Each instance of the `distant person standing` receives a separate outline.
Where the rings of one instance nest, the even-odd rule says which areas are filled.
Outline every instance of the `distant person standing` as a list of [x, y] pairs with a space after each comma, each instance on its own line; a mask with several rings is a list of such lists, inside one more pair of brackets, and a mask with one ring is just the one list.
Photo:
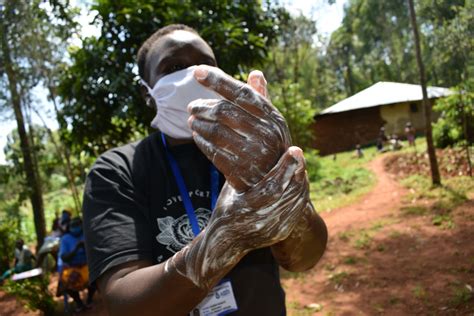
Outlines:
[[386, 143], [388, 139], [386, 135], [385, 134], [385, 128], [382, 126], [379, 131], [379, 133], [377, 139], [376, 146], [378, 151], [381, 152], [382, 152], [384, 148], [384, 144]]
[[405, 133], [409, 146], [416, 146], [415, 143], [416, 134], [415, 136], [415, 130], [412, 125], [411, 122], [407, 122], [405, 128]]
[[362, 150], [360, 144], [357, 144], [356, 147], [355, 156], [358, 158], [362, 158], [364, 155]]
[[[76, 304], [76, 312], [80, 312], [91, 304], [96, 289], [95, 285], [88, 285], [89, 280], [89, 276], [87, 264], [87, 260], [84, 245], [84, 238], [82, 226], [82, 221], [78, 216], [70, 220], [66, 233], [61, 237], [60, 247], [58, 257], [58, 271], [60, 274], [60, 286], [62, 287], [58, 292], [64, 291], [72, 297]], [[88, 294], [85, 306], [81, 298], [79, 292], [88, 287]]]

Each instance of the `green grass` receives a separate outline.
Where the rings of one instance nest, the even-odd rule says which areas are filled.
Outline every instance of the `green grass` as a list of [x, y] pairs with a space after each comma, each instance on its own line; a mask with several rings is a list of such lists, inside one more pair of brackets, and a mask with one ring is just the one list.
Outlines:
[[415, 286], [412, 291], [414, 296], [418, 299], [422, 300], [426, 298], [427, 297], [427, 293], [425, 289], [420, 285], [419, 284]]
[[336, 154], [336, 159], [332, 156], [319, 157], [310, 152], [305, 154], [308, 166], [311, 184], [310, 195], [315, 206], [318, 211], [327, 211], [350, 204], [356, 201], [364, 194], [370, 191], [373, 187], [375, 183], [375, 175], [367, 169], [366, 164], [377, 156], [375, 147], [364, 149], [364, 157], [355, 159], [353, 151]]
[[458, 307], [466, 303], [472, 299], [474, 295], [473, 296], [472, 287], [468, 289], [468, 285], [464, 284], [461, 282], [456, 282], [456, 284], [453, 284], [452, 287], [451, 291], [451, 295], [449, 299], [449, 304], [453, 307]]
[[[410, 193], [405, 198], [406, 202], [414, 201], [422, 199], [431, 200], [433, 203], [433, 209], [439, 213], [445, 213], [450, 211], [457, 206], [468, 200], [468, 195], [474, 192], [474, 179], [465, 176], [443, 179], [442, 180], [443, 185], [438, 187], [432, 187], [430, 179], [427, 177], [419, 175], [413, 175], [401, 181], [402, 185], [410, 189]], [[411, 212], [422, 212], [422, 209], [412, 209], [417, 206], [411, 206]]]
[[352, 256], [348, 256], [343, 259], [343, 263], [349, 265], [353, 265], [358, 264], [356, 263], [360, 260], [356, 257]]
[[405, 198], [405, 203], [417, 203], [413, 201], [423, 200], [432, 202], [429, 208], [415, 204], [406, 206], [401, 209], [402, 214], [407, 215], [430, 215], [432, 224], [443, 229], [454, 229], [456, 226], [450, 213], [454, 208], [468, 200], [470, 195], [474, 192], [474, 180], [466, 176], [442, 179], [443, 186], [433, 187], [429, 178], [421, 175], [414, 175], [402, 180], [402, 184], [408, 188], [410, 192]]
[[332, 274], [329, 275], [328, 278], [331, 282], [338, 286], [340, 286], [345, 280], [349, 278], [349, 274], [347, 272], [343, 271], [340, 272]]
[[[338, 234], [339, 239], [345, 242], [349, 242], [352, 241], [353, 246], [357, 249], [369, 249], [372, 243], [372, 241], [376, 233], [388, 225], [398, 222], [396, 219], [386, 219], [382, 220], [378, 220], [373, 222], [368, 228], [356, 230], [347, 230]], [[379, 251], [384, 251], [385, 249], [383, 245], [379, 245], [377, 249]], [[343, 262], [349, 264], [351, 263]]]
[[359, 237], [355, 240], [354, 245], [357, 249], [365, 249], [369, 248], [372, 241], [373, 236], [368, 231], [362, 230], [359, 235]]
[[289, 316], [308, 316], [313, 315], [313, 311], [310, 309], [308, 309], [297, 302], [291, 302], [287, 301], [286, 303], [287, 311]]
[[425, 206], [417, 205], [408, 205], [410, 206], [405, 206], [400, 209], [403, 215], [409, 215], [407, 216], [414, 215], [422, 215], [426, 214], [428, 210], [427, 209]]

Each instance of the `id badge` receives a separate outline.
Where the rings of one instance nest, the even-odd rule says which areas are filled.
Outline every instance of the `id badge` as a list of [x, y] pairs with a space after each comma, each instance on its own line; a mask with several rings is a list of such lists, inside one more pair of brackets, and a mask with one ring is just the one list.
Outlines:
[[231, 282], [231, 281], [227, 279], [222, 281], [210, 291], [200, 304], [195, 307], [189, 314], [191, 316], [215, 316], [226, 315], [237, 310], [238, 309], [233, 292]]

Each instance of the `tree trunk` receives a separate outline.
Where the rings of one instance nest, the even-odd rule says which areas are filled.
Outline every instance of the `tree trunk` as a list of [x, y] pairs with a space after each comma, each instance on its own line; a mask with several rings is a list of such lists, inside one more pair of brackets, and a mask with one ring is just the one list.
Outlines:
[[460, 108], [458, 109], [462, 115], [462, 120], [464, 139], [465, 140], [464, 147], [466, 154], [467, 161], [468, 165], [468, 173], [471, 178], [473, 176], [471, 159], [470, 155], [469, 142], [470, 141], [469, 136], [467, 125], [467, 118], [465, 105], [463, 99], [463, 93], [464, 93], [463, 89], [459, 92], [460, 98]]
[[43, 201], [42, 196], [41, 181], [34, 169], [34, 163], [32, 157], [32, 152], [25, 126], [23, 112], [22, 114], [21, 99], [17, 87], [17, 80], [15, 71], [12, 64], [7, 38], [6, 38], [8, 29], [6, 23], [2, 23], [0, 32], [1, 40], [1, 47], [3, 56], [4, 68], [7, 75], [11, 97], [11, 101], [17, 123], [17, 127], [20, 139], [21, 150], [22, 152], [24, 169], [26, 176], [28, 187], [29, 185], [28, 191], [33, 210], [35, 228], [38, 248], [42, 245], [46, 233]]
[[416, 57], [419, 70], [420, 78], [420, 82], [422, 89], [423, 98], [423, 102], [425, 121], [425, 129], [427, 145], [427, 149], [429, 157], [431, 171], [432, 183], [435, 186], [441, 185], [441, 181], [436, 154], [433, 142], [432, 132], [431, 113], [431, 105], [428, 99], [426, 84], [425, 70], [421, 56], [421, 50], [417, 24], [415, 11], [414, 7], [413, 0], [408, 0], [412, 27], [414, 35], [415, 46], [416, 50]]

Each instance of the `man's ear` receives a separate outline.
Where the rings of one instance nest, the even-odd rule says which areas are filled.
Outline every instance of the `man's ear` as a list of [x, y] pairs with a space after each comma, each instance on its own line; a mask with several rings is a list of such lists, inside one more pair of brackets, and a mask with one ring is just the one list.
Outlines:
[[148, 91], [148, 89], [144, 84], [140, 82], [140, 93], [143, 98], [144, 99], [147, 106], [153, 109], [156, 109], [156, 105], [153, 98], [151, 96]]

